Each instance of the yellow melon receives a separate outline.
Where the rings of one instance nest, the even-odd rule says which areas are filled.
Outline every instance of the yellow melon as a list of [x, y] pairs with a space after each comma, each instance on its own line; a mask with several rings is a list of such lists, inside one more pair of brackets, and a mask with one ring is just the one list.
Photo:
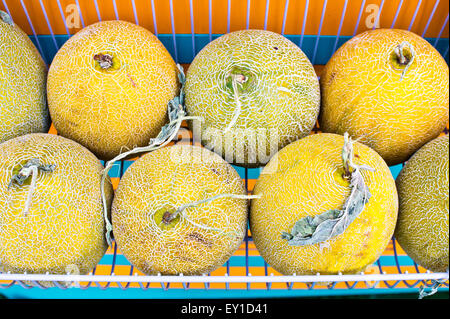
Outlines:
[[[344, 167], [342, 156], [344, 137], [340, 135], [321, 133], [308, 136], [289, 145], [278, 152], [265, 167], [256, 183], [253, 193], [262, 197], [252, 200], [250, 214], [250, 227], [252, 236], [257, 249], [268, 264], [281, 273], [287, 275], [321, 274], [356, 273], [363, 270], [377, 260], [384, 250], [392, 237], [397, 217], [398, 203], [395, 182], [386, 163], [374, 150], [358, 142], [353, 142], [354, 163], [371, 167], [376, 171], [364, 170], [360, 172], [371, 196], [353, 220], [344, 231], [315, 242], [310, 241], [317, 235], [310, 236], [305, 233], [302, 246], [292, 241], [285, 235], [292, 234], [299, 221], [316, 218], [323, 213], [341, 209], [352, 192], [347, 174], [353, 171]], [[317, 224], [316, 232], [325, 224]]]
[[187, 145], [175, 145], [157, 150], [146, 154], [129, 167], [122, 178], [116, 191], [112, 208], [112, 217], [113, 233], [119, 249], [132, 264], [146, 274], [187, 275], [199, 275], [208, 273], [221, 266], [239, 246], [244, 238], [247, 225], [247, 200], [243, 198], [234, 198], [226, 195], [241, 196], [245, 195], [245, 187], [237, 172], [226, 162], [216, 154], [200, 147]]
[[51, 118], [59, 134], [74, 140], [85, 146], [102, 159], [108, 160], [118, 155], [121, 151], [148, 144], [149, 140], [157, 135], [167, 120], [167, 103], [178, 94], [179, 87], [176, 65], [168, 52], [159, 40], [149, 31], [134, 24], [122, 21], [103, 21], [84, 28], [68, 40], [57, 53], [50, 67], [48, 78], [48, 99]]
[[441, 272], [448, 271], [449, 265], [449, 135], [434, 139], [418, 150], [406, 164], [397, 178], [397, 184], [399, 196], [399, 216], [395, 236], [401, 246], [410, 257], [420, 265], [432, 271]]
[[[84, 147], [71, 140], [55, 135], [34, 133], [15, 138], [0, 144], [0, 271], [16, 273], [42, 274], [48, 272], [52, 274], [86, 274], [96, 265], [106, 251], [105, 227], [100, 192], [100, 180], [103, 167], [98, 159]], [[108, 184], [105, 191], [108, 203], [112, 201], [112, 187]]]
[[322, 91], [322, 106], [320, 118], [321, 129], [326, 132], [342, 134], [347, 132], [379, 153], [390, 166], [405, 161], [424, 144], [440, 134], [448, 121], [449, 113], [449, 69], [444, 59], [425, 39], [409, 31], [393, 29], [378, 29], [360, 33], [340, 47], [328, 62], [320, 79]]
[[0, 143], [12, 138], [30, 133], [40, 133], [48, 131], [50, 123], [46, 99], [46, 84], [47, 68], [42, 58], [32, 42], [28, 37], [18, 26], [14, 24], [9, 16], [4, 12], [0, 10], [0, 127]]
[[211, 42], [199, 52], [190, 66], [186, 75], [186, 108], [189, 114], [203, 118], [203, 122], [195, 121], [191, 122], [194, 137], [206, 147], [215, 151], [228, 161], [239, 165], [251, 167], [264, 165], [278, 149], [309, 134], [316, 122], [319, 110], [320, 98], [319, 82], [312, 65], [304, 53], [293, 43], [279, 34], [261, 30], [244, 30], [227, 34]]

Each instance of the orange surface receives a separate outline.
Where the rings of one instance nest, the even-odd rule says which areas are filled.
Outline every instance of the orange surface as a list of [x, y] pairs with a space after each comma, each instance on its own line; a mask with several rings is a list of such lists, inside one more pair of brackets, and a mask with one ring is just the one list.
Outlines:
[[[209, 1], [212, 5], [211, 9], [212, 33], [227, 33], [228, 0], [193, 0], [194, 30], [191, 29], [190, 9], [190, 0], [153, 0], [158, 33], [170, 34], [173, 30], [180, 34], [201, 33], [205, 34], [209, 33]], [[282, 0], [251, 0], [250, 19], [250, 28], [264, 28], [266, 4], [269, 3], [267, 29], [281, 33], [286, 1]], [[336, 35], [344, 6], [346, 0], [328, 0], [321, 35]], [[302, 26], [306, 0], [290, 0], [286, 17], [285, 34], [300, 34]], [[30, 16], [37, 34], [50, 34], [40, 1], [34, 0], [22, 0]], [[55, 34], [67, 34], [58, 5], [58, 0], [41, 0], [52, 29]], [[247, 0], [231, 0], [230, 25], [230, 31], [246, 28], [247, 12]], [[309, 6], [305, 34], [310, 35], [317, 34], [321, 17], [324, 0], [309, 0]], [[353, 35], [354, 30], [363, 0], [348, 0], [347, 9], [343, 23], [341, 35]], [[425, 37], [436, 37], [441, 29], [449, 11], [449, 2], [440, 0]], [[139, 24], [154, 32], [152, 5], [152, 0], [134, 0]], [[418, 11], [411, 31], [422, 34], [435, 4], [435, 0], [423, 0]], [[16, 23], [30, 35], [32, 31], [20, 0], [5, 0], [7, 5]], [[408, 29], [419, 0], [404, 0], [396, 23], [394, 27], [404, 29]], [[400, 0], [385, 0], [379, 19], [380, 27], [390, 27], [397, 11]], [[97, 22], [98, 18], [94, 0], [78, 0], [85, 25]], [[131, 0], [115, 0], [119, 19], [136, 23]], [[114, 7], [114, 0], [97, 0], [102, 21], [116, 19]], [[367, 0], [357, 30], [358, 34], [368, 29], [366, 22], [373, 13], [370, 9], [372, 5], [380, 6], [382, 0]], [[66, 19], [73, 13], [76, 0], [59, 0]], [[171, 22], [170, 7], [172, 1], [175, 22], [173, 26]], [[448, 24], [441, 37], [449, 37]], [[81, 23], [79, 28], [74, 27], [69, 30], [72, 35], [81, 28]], [[5, 10], [4, 3], [0, 0], [0, 9]]]

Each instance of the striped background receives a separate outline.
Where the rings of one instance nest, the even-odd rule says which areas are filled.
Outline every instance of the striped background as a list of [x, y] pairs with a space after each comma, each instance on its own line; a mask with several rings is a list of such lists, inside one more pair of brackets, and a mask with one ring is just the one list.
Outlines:
[[[295, 0], [159, 0], [0, 0], [0, 9], [6, 11], [6, 6], [16, 22], [30, 35], [34, 32], [38, 34], [73, 34], [83, 26], [102, 20], [120, 19], [139, 24], [157, 34], [170, 34], [174, 32], [180, 34], [220, 34], [246, 28], [263, 28], [284, 34], [327, 35], [337, 35], [338, 29], [341, 35], [350, 36], [366, 30], [365, 21], [371, 12], [365, 12], [366, 8], [370, 11], [370, 5], [377, 5], [381, 10], [379, 16], [380, 27], [408, 29], [426, 37], [438, 37], [448, 15], [449, 5], [448, 1], [419, 0]], [[81, 11], [82, 20], [79, 28], [66, 28], [61, 12], [66, 13], [67, 5], [78, 5]], [[448, 39], [448, 28], [443, 31], [441, 36]], [[34, 27], [33, 31], [26, 15], [28, 15]], [[324, 23], [319, 27], [323, 16]], [[305, 8], [308, 12], [305, 18]], [[340, 27], [343, 14], [342, 26]], [[307, 23], [303, 26], [305, 19]]]

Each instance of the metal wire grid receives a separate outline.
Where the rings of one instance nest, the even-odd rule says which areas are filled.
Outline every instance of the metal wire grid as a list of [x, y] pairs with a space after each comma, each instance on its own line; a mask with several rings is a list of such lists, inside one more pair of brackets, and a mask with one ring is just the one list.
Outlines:
[[[64, 289], [75, 286], [81, 289], [87, 289], [91, 287], [97, 287], [104, 290], [111, 287], [112, 282], [117, 287], [123, 290], [130, 288], [132, 284], [145, 290], [158, 287], [150, 284], [155, 283], [165, 290], [170, 288], [195, 289], [211, 290], [211, 284], [222, 284], [220, 289], [233, 289], [230, 285], [236, 284], [245, 284], [248, 291], [254, 283], [261, 283], [265, 286], [259, 289], [271, 290], [273, 285], [279, 283], [285, 285], [273, 289], [285, 289], [290, 290], [299, 288], [311, 290], [318, 288], [332, 290], [337, 288], [356, 289], [364, 288], [369, 289], [378, 288], [380, 283], [391, 289], [395, 288], [402, 284], [407, 288], [423, 287], [430, 287], [434, 284], [433, 280], [446, 280], [442, 285], [448, 288], [448, 274], [425, 272], [421, 272], [414, 262], [416, 273], [410, 273], [401, 270], [402, 266], [398, 261], [398, 257], [395, 251], [396, 265], [398, 274], [388, 274], [383, 270], [383, 266], [378, 260], [377, 264], [381, 275], [362, 274], [352, 275], [336, 275], [284, 276], [269, 274], [268, 270], [269, 266], [265, 263], [264, 267], [266, 275], [262, 276], [252, 276], [249, 270], [248, 255], [246, 255], [246, 276], [229, 276], [230, 268], [229, 261], [225, 266], [227, 271], [224, 276], [214, 276], [207, 274], [200, 276], [161, 276], [145, 276], [137, 275], [133, 266], [129, 265], [129, 275], [115, 276], [114, 271], [116, 266], [117, 246], [113, 243], [113, 260], [110, 266], [110, 275], [96, 275], [96, 268], [89, 275], [13, 274], [8, 273], [0, 275], [0, 288], [8, 288], [16, 284], [27, 289], [38, 287], [46, 290], [48, 286], [42, 284], [41, 281], [52, 281], [55, 286]], [[247, 236], [245, 240], [246, 249], [250, 240]], [[191, 287], [191, 285], [199, 282], [202, 286]], [[392, 243], [396, 251], [396, 243], [393, 238]], [[174, 284], [181, 284], [181, 286], [173, 287]], [[336, 287], [342, 283], [346, 286]], [[300, 286], [293, 286], [300, 283], [304, 284]], [[245, 289], [241, 285], [239, 289]]]
[[[116, 262], [118, 254], [117, 247], [114, 241], [111, 248], [112, 254], [109, 275], [96, 274], [96, 268], [88, 275], [19, 274], [4, 273], [0, 275], [0, 288], [8, 288], [16, 284], [27, 289], [38, 287], [44, 289], [49, 288], [41, 282], [52, 281], [55, 286], [64, 289], [74, 285], [82, 289], [93, 287], [104, 289], [114, 286], [124, 290], [136, 285], [143, 290], [154, 288], [153, 284], [159, 285], [162, 289], [166, 290], [178, 284], [178, 288], [191, 289], [196, 284], [201, 284], [195, 288], [211, 289], [211, 285], [218, 284], [223, 284], [222, 289], [232, 289], [232, 284], [244, 284], [246, 289], [252, 289], [252, 285], [260, 283], [259, 289], [296, 289], [300, 283], [302, 288], [310, 290], [320, 288], [332, 290], [340, 287], [345, 289], [372, 288], [378, 287], [380, 283], [391, 289], [401, 287], [412, 288], [421, 286], [430, 287], [434, 284], [436, 280], [442, 281], [444, 287], [448, 287], [448, 273], [432, 273], [421, 268], [413, 261], [415, 272], [409, 273], [399, 260], [397, 243], [393, 237], [391, 242], [397, 273], [386, 273], [386, 266], [381, 263], [381, 257], [375, 264], [380, 274], [332, 275], [296, 276], [287, 276], [275, 275], [270, 272], [270, 266], [264, 261], [264, 275], [252, 277], [249, 259], [249, 246], [252, 241], [251, 235], [247, 232], [243, 245], [245, 250], [245, 275], [231, 275], [233, 267], [228, 260], [224, 266], [225, 274], [220, 276], [208, 274], [201, 276], [152, 276], [138, 275], [134, 267], [130, 263], [128, 275], [115, 276]], [[328, 1], [324, 0], [318, 30], [316, 37], [311, 62], [315, 64]], [[43, 57], [46, 57], [24, 1], [19, 0], [32, 32], [37, 47]], [[189, 14], [191, 29], [192, 54], [196, 56], [196, 34], [194, 30], [194, 19], [193, 0], [189, 0]], [[44, 3], [38, 0], [56, 51], [60, 48], [51, 24]], [[174, 51], [174, 60], [179, 63], [173, 9], [173, 0], [170, 0], [170, 18]], [[332, 52], [336, 52], [349, 0], [345, 0], [340, 19]], [[310, 0], [306, 0], [298, 46], [302, 49], [308, 15]], [[423, 37], [426, 33], [441, 0], [436, 0], [432, 11], [422, 31]], [[212, 0], [209, 0], [208, 15], [209, 30], [208, 35], [209, 41], [213, 39], [212, 26]], [[159, 37], [154, 0], [150, 0], [155, 35]], [[353, 35], [356, 35], [367, 0], [363, 0], [361, 4]], [[285, 28], [289, 5], [289, 0], [285, 0], [285, 5], [282, 23], [281, 34], [285, 35]], [[437, 47], [449, 19], [448, 13], [438, 35], [434, 40], [433, 46]], [[71, 36], [60, 1], [56, 0], [67, 35]], [[408, 30], [412, 29], [423, 0], [419, 0], [409, 25]], [[390, 27], [394, 27], [399, 16], [400, 11], [405, 1], [401, 0], [398, 5], [395, 15]], [[264, 22], [264, 29], [267, 29], [270, 0], [266, 0]], [[230, 24], [231, 0], [227, 0], [227, 32], [230, 32]], [[251, 0], [247, 0], [246, 29], [250, 28], [250, 14]], [[135, 1], [131, 0], [135, 23], [139, 25], [138, 13], [136, 9]], [[379, 11], [373, 28], [375, 29], [386, 0], [381, 0]], [[75, 0], [79, 12], [82, 28], [85, 24], [79, 2]], [[99, 22], [102, 19], [97, 0], [93, 0]], [[117, 7], [116, 0], [112, 0], [116, 19], [120, 19]], [[248, 190], [249, 172], [246, 168], [244, 174], [245, 184]], [[125, 168], [125, 162], [121, 160], [119, 178], [123, 175]], [[9, 10], [6, 0], [2, 0], [5, 10], [13, 18]], [[448, 55], [448, 45], [443, 55]], [[278, 284], [282, 284], [277, 288], [273, 287]], [[314, 133], [319, 132], [316, 127]], [[448, 135], [448, 129], [444, 132]]]

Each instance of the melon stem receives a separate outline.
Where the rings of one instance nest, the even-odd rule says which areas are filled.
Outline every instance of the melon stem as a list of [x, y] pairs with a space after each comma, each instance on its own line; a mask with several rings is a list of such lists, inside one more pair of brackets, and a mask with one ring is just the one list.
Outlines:
[[112, 67], [113, 65], [113, 58], [111, 55], [107, 54], [95, 54], [93, 58], [99, 65], [102, 69], [108, 69]]
[[[426, 291], [424, 286], [420, 287], [419, 290], [419, 299], [424, 299], [422, 298], [427, 297], [435, 294], [440, 286], [445, 284], [446, 279], [441, 279], [443, 280], [432, 280], [432, 284], [430, 288], [430, 291]], [[447, 268], [447, 275], [449, 271]]]
[[234, 111], [233, 116], [230, 122], [225, 129], [223, 133], [227, 133], [235, 124], [241, 112], [242, 108], [242, 103], [241, 103], [238, 91], [238, 85], [241, 85], [240, 86], [248, 80], [246, 76], [241, 74], [230, 74], [233, 91], [234, 99], [236, 103], [236, 107]]
[[185, 212], [187, 208], [196, 207], [200, 205], [205, 203], [209, 203], [213, 201], [222, 198], [247, 199], [256, 199], [261, 197], [261, 195], [244, 195], [238, 194], [222, 193], [224, 194], [219, 194], [208, 198], [197, 201], [187, 203], [182, 205], [175, 209], [175, 211], [169, 215], [166, 216], [165, 220], [168, 224], [179, 215], [188, 222], [196, 227], [206, 230], [218, 231], [220, 232], [221, 230], [216, 228], [210, 227], [193, 221], [189, 218]]
[[31, 207], [32, 200], [34, 191], [35, 191], [36, 185], [36, 181], [38, 172], [38, 168], [37, 166], [34, 166], [30, 167], [32, 179], [31, 181], [30, 188], [27, 195], [27, 199], [25, 203], [24, 212], [24, 216], [27, 216]]
[[353, 151], [352, 142], [349, 138], [348, 134], [347, 132], [344, 136], [344, 144], [341, 155], [343, 163], [344, 171], [343, 177], [346, 179], [350, 179], [352, 174], [350, 167], [353, 166], [352, 160], [353, 156]]
[[351, 193], [346, 199], [342, 208], [338, 209], [329, 210], [313, 217], [309, 216], [304, 217], [297, 221], [290, 232], [282, 232], [281, 237], [287, 240], [290, 245], [311, 245], [325, 242], [329, 239], [342, 234], [353, 221], [362, 211], [371, 196], [370, 192], [365, 183], [361, 170], [376, 171], [372, 168], [365, 165], [358, 165], [353, 162], [353, 145], [356, 141], [351, 139], [346, 131], [344, 135], [344, 145], [342, 149], [342, 156], [344, 167], [346, 174], [351, 173], [350, 182]]
[[21, 168], [17, 175], [14, 175], [11, 180], [8, 187], [11, 187], [14, 182], [15, 182], [21, 186], [31, 175], [31, 180], [29, 189], [27, 195], [27, 197], [23, 213], [26, 217], [30, 211], [34, 193], [36, 188], [36, 184], [39, 171], [49, 172], [53, 172], [56, 166], [52, 164], [53, 165], [42, 165], [39, 159], [31, 159]]
[[162, 217], [162, 221], [165, 225], [169, 225], [171, 222], [173, 220], [177, 217], [172, 215], [174, 214], [169, 213], [171, 212], [168, 212], [168, 211], [164, 213]]
[[[401, 81], [403, 79], [408, 69], [412, 64], [414, 60], [415, 56], [415, 51], [413, 47], [409, 42], [405, 41], [395, 47], [394, 51], [397, 56], [397, 60], [400, 65], [405, 66], [402, 73], [401, 77]], [[404, 56], [403, 50], [406, 45], [409, 49], [411, 57]]]

